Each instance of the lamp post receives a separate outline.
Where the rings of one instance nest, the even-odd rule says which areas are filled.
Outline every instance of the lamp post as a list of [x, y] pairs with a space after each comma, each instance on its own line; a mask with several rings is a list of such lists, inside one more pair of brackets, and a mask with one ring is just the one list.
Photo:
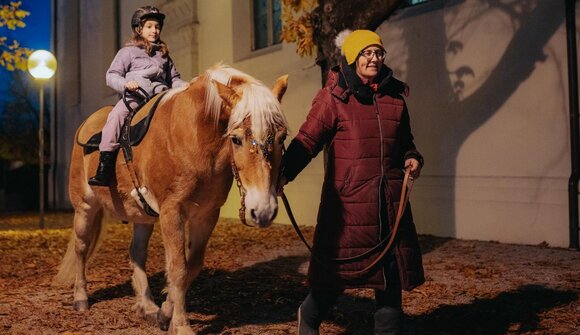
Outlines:
[[44, 229], [44, 86], [45, 82], [53, 76], [56, 71], [57, 63], [55, 56], [51, 52], [44, 50], [37, 50], [30, 55], [27, 63], [29, 73], [40, 83], [40, 94], [39, 98], [40, 102], [39, 125], [38, 135], [39, 145], [38, 151], [39, 159], [39, 223], [40, 229]]

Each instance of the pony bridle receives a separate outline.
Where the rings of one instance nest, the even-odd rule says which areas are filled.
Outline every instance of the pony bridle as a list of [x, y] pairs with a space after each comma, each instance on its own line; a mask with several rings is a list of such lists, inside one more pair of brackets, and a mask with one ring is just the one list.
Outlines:
[[[231, 167], [234, 178], [235, 178], [237, 187], [238, 187], [241, 200], [241, 205], [239, 211], [239, 217], [242, 223], [247, 226], [251, 226], [246, 222], [246, 207], [245, 203], [246, 191], [245, 187], [244, 187], [239, 174], [239, 170], [236, 165], [234, 159], [234, 145], [235, 144], [231, 143], [232, 150], [231, 157]], [[271, 170], [271, 162], [273, 149], [274, 137], [273, 133], [268, 136], [264, 144], [260, 144], [255, 140], [251, 134], [249, 134], [250, 138], [251, 147], [249, 151], [252, 153], [257, 153], [261, 152], [268, 163]]]

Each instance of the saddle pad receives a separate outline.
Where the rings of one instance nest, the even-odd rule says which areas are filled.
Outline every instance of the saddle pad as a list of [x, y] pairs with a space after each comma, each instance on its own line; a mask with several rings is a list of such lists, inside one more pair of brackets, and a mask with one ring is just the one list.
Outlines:
[[[112, 110], [113, 106], [107, 106], [98, 110], [87, 118], [79, 128], [76, 141], [78, 144], [88, 150], [93, 149], [98, 149], [102, 133], [102, 129], [106, 122], [109, 112]], [[139, 144], [147, 131], [151, 120], [158, 105], [164, 93], [154, 96], [152, 99], [142, 106], [138, 107], [139, 109], [135, 114], [131, 120], [130, 137], [132, 146]]]

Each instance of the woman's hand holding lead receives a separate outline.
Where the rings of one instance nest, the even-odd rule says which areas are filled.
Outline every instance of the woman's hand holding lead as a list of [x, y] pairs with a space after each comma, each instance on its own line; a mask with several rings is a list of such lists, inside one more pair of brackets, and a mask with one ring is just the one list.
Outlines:
[[410, 175], [415, 179], [419, 178], [421, 170], [421, 166], [417, 159], [411, 158], [410, 158], [405, 161], [405, 169], [410, 169]]

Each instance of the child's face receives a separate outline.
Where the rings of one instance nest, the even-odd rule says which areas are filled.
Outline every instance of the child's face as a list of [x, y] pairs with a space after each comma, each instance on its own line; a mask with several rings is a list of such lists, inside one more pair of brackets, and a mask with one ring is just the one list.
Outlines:
[[159, 22], [156, 20], [147, 20], [143, 25], [142, 29], [141, 30], [140, 35], [147, 40], [153, 43], [158, 41], [159, 39], [160, 34], [161, 30], [161, 26]]

